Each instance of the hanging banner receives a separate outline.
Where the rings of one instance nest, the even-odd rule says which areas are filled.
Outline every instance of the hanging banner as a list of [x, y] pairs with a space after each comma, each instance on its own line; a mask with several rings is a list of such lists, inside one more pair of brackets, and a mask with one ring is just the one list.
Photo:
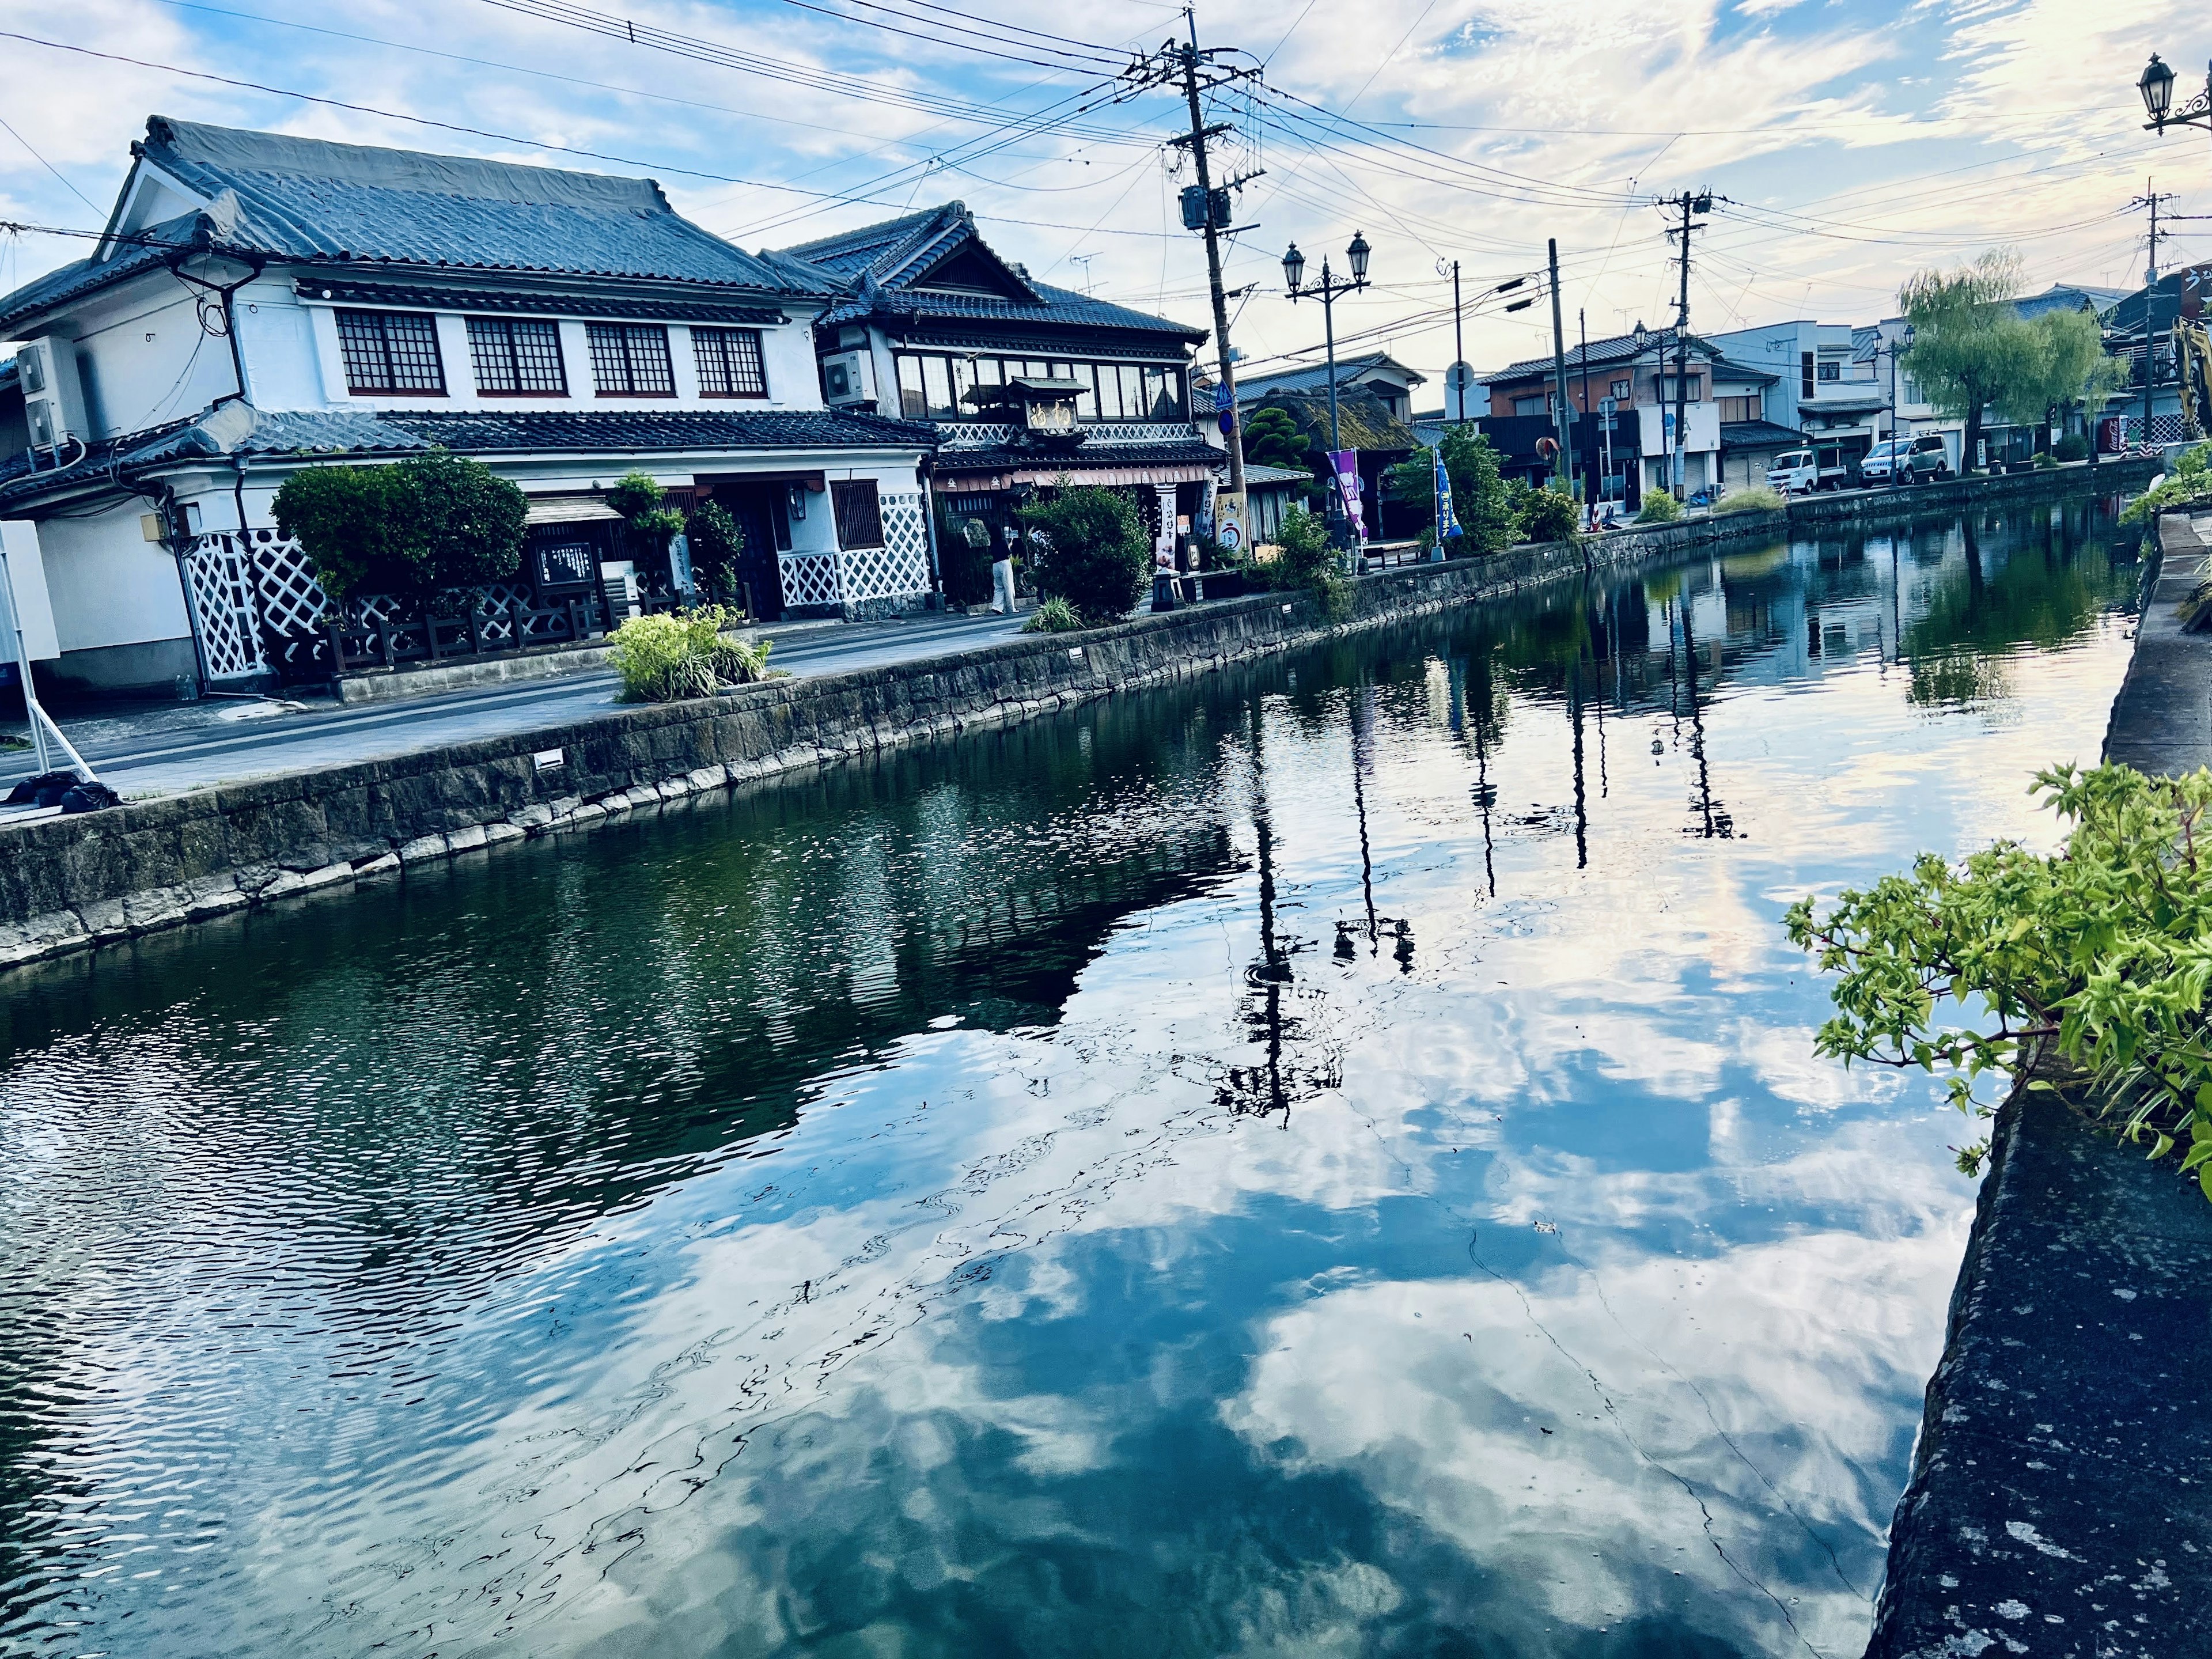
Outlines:
[[1360, 509], [1361, 481], [1358, 468], [1358, 452], [1353, 450], [1329, 452], [1328, 459], [1336, 478], [1346, 515], [1359, 544], [1364, 544], [1366, 536]]
[[2180, 404], [2185, 437], [2191, 441], [2202, 439], [2212, 429], [2212, 340], [2204, 324], [2186, 322], [2177, 325], [2173, 331], [2179, 364]]
[[1443, 456], [1438, 453], [1433, 455], [1434, 485], [1436, 500], [1436, 525], [1437, 544], [1440, 549], [1451, 538], [1462, 533], [1454, 511], [1450, 484]]
[[1240, 556], [1247, 546], [1246, 518], [1246, 495], [1238, 492], [1217, 491], [1213, 499], [1213, 536], [1218, 544], [1231, 556]]

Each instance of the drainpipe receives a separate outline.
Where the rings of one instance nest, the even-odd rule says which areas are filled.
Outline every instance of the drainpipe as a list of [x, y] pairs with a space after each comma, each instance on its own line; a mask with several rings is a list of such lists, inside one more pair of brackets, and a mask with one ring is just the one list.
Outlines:
[[925, 456], [918, 465], [917, 477], [921, 488], [921, 503], [925, 522], [926, 545], [928, 550], [933, 592], [940, 611], [945, 607], [945, 598], [943, 588], [932, 477], [933, 457]]
[[246, 276], [234, 283], [223, 285], [187, 274], [182, 268], [184, 254], [168, 261], [173, 276], [189, 287], [216, 295], [223, 321], [223, 330], [233, 359], [236, 391], [231, 394], [222, 394], [213, 400], [212, 408], [231, 401], [247, 401], [246, 376], [236, 322], [234, 294], [258, 278], [266, 268], [266, 260], [258, 257], [237, 256], [250, 267]]

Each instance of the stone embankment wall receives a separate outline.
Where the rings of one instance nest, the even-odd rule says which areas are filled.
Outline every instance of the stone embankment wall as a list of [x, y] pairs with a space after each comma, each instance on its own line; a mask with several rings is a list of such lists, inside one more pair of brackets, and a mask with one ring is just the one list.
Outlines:
[[1350, 615], [1332, 620], [1314, 596], [1256, 595], [1073, 635], [1031, 636], [944, 658], [825, 677], [778, 680], [705, 701], [629, 708], [544, 731], [200, 791], [94, 813], [0, 828], [0, 968], [21, 963], [511, 841], [587, 825], [668, 799], [1067, 708], [1097, 698], [1597, 569], [1626, 568], [1702, 549], [1772, 542], [1800, 519], [1897, 515], [1990, 495], [2052, 494], [2080, 475], [2048, 475], [1920, 488], [1844, 512], [1829, 499], [1796, 502], [1785, 512], [1741, 514], [1616, 532], [1582, 546], [1523, 546], [1494, 556], [1395, 569], [1354, 582]]
[[[2149, 1659], [2212, 1650], [2202, 1611], [2212, 1595], [2212, 1444], [2201, 1431], [2212, 1409], [2212, 1204], [2172, 1157], [2155, 1164], [2084, 1117], [2061, 1091], [2021, 1087], [1999, 1111], [1970, 1239], [1952, 1298], [1945, 1352], [1929, 1384], [1911, 1480], [1897, 1510], [1868, 1659], [1933, 1659], [2030, 1653], [2060, 1659]], [[2185, 634], [2174, 607], [2206, 574], [2211, 521], [2165, 514], [2134, 656], [2106, 738], [2106, 757], [2169, 775], [2212, 762], [2212, 635]]]

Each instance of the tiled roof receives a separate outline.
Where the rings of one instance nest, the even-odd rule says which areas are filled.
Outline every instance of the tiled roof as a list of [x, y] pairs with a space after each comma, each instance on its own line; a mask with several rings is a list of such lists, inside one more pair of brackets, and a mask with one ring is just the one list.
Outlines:
[[1797, 445], [1808, 441], [1802, 433], [1776, 422], [1759, 420], [1742, 422], [1721, 422], [1719, 429], [1722, 449]]
[[[777, 263], [817, 273], [818, 279], [843, 287], [844, 297], [819, 319], [827, 325], [873, 317], [981, 321], [993, 324], [1133, 331], [1195, 341], [1206, 339], [1207, 331], [1036, 281], [1001, 258], [981, 238], [965, 204], [957, 202], [762, 256]], [[919, 289], [912, 285], [965, 246], [969, 246], [1010, 284], [1012, 295]]]
[[349, 282], [340, 278], [312, 276], [295, 281], [295, 291], [304, 297], [319, 298], [338, 304], [483, 313], [518, 313], [534, 316], [617, 316], [626, 319], [770, 325], [789, 320], [776, 306], [732, 304], [726, 296], [643, 298], [633, 291], [584, 293], [510, 291], [454, 283], [437, 284]]
[[[201, 198], [205, 210], [161, 228], [188, 226], [217, 250], [319, 264], [535, 273], [678, 283], [771, 296], [825, 293], [828, 284], [805, 281], [800, 269], [751, 256], [677, 215], [654, 181], [217, 127], [155, 116], [134, 150], [139, 159]], [[107, 244], [106, 257], [52, 273], [0, 302], [0, 319], [15, 319], [160, 261], [162, 252]]]
[[[1239, 380], [1237, 392], [1240, 403], [1257, 400], [1273, 391], [1326, 392], [1329, 374], [1327, 362]], [[1400, 372], [1410, 384], [1424, 384], [1426, 379], [1382, 351], [1338, 360], [1334, 374], [1340, 392], [1358, 376], [1382, 367]]]
[[1270, 487], [1292, 483], [1310, 483], [1314, 482], [1312, 474], [1306, 471], [1270, 466], [1247, 461], [1245, 471], [1247, 486]]
[[128, 242], [120, 243], [104, 262], [91, 258], [70, 263], [33, 280], [0, 299], [0, 337], [9, 337], [15, 324], [76, 297], [145, 270], [157, 268], [179, 252], [214, 246], [215, 225], [208, 216], [197, 210], [140, 231]]
[[1883, 390], [1871, 389], [1864, 392], [1826, 395], [1799, 401], [1798, 410], [1801, 418], [1825, 415], [1857, 415], [1887, 408], [1890, 403]]
[[939, 451], [934, 470], [941, 476], [957, 472], [1000, 471], [1018, 467], [1038, 471], [1062, 466], [1073, 476], [1103, 468], [1121, 469], [1143, 466], [1225, 464], [1225, 453], [1196, 438], [1181, 441], [1082, 447], [1064, 455], [1054, 455], [1032, 448], [1012, 446]]
[[[1579, 342], [1565, 353], [1571, 377], [1586, 362], [1593, 367], [1632, 361], [1662, 343], [1671, 360], [1676, 332], [1670, 328], [1648, 331], [1640, 349], [1632, 333], [1590, 341], [1585, 349]], [[1522, 379], [1535, 374], [1551, 372], [1555, 362], [1549, 354], [1514, 362], [1504, 368], [1477, 377], [1477, 384], [1492, 385]], [[1718, 355], [1715, 349], [1692, 334], [1688, 343], [1692, 355], [1709, 361]]]
[[441, 446], [462, 453], [706, 452], [729, 449], [862, 448], [930, 449], [936, 441], [933, 426], [863, 414], [799, 410], [633, 412], [615, 410], [455, 411], [262, 411], [234, 401], [186, 420], [95, 444], [68, 468], [33, 471], [24, 456], [0, 459], [0, 504], [170, 461], [238, 455], [378, 455], [403, 453]]

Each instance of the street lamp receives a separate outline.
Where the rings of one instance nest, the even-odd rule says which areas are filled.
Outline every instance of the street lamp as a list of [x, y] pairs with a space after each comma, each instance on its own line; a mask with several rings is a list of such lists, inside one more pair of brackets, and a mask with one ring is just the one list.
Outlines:
[[[1372, 248], [1358, 231], [1346, 251], [1352, 274], [1350, 280], [1335, 279], [1325, 255], [1317, 284], [1309, 287], [1304, 284], [1305, 258], [1292, 242], [1282, 259], [1288, 297], [1294, 301], [1308, 297], [1319, 297], [1324, 307], [1329, 437], [1331, 456], [1340, 451], [1332, 308], [1335, 299], [1368, 286], [1367, 273]], [[1340, 486], [1331, 489], [1328, 497], [1332, 538], [1342, 546], [1347, 536]]]
[[2212, 66], [2209, 66], [2204, 88], [2178, 111], [2172, 108], [2172, 94], [2177, 77], [2173, 70], [2154, 52], [2136, 84], [2149, 118], [2143, 125], [2161, 134], [2168, 125], [2197, 125], [2212, 129]]

